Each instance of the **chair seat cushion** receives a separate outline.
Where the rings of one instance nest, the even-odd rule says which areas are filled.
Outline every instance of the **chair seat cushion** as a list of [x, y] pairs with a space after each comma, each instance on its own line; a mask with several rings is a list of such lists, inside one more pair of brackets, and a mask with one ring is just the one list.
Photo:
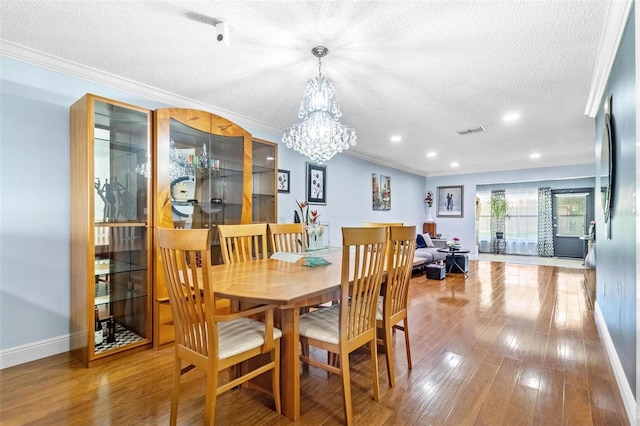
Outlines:
[[[218, 323], [218, 345], [219, 349], [218, 354], [218, 359], [225, 359], [233, 356], [253, 348], [261, 346], [264, 342], [265, 324], [259, 321], [253, 320], [249, 318], [240, 318], [232, 321]], [[273, 339], [281, 339], [282, 333], [280, 329], [273, 327]]]
[[339, 325], [340, 305], [337, 304], [330, 307], [304, 314], [300, 316], [299, 325], [299, 334], [306, 337], [334, 344], [339, 344]]

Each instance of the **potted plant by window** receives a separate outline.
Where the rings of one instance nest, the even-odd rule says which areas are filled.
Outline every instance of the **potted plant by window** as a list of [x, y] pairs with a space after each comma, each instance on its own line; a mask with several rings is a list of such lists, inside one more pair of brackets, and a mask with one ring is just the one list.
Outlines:
[[[508, 212], [508, 203], [504, 197], [491, 197], [490, 203], [491, 207], [491, 213], [492, 217], [499, 221], [503, 219], [507, 216]], [[496, 232], [496, 239], [502, 239], [504, 235], [504, 232]]]

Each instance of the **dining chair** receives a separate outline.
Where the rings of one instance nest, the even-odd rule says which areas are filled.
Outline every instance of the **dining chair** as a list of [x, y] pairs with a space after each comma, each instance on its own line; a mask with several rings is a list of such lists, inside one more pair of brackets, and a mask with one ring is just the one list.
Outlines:
[[271, 248], [273, 252], [302, 253], [306, 251], [306, 241], [304, 229], [304, 225], [301, 223], [292, 223], [282, 224], [268, 223], [268, 231], [270, 238]]
[[[276, 412], [281, 414], [280, 389], [280, 345], [281, 331], [273, 326], [273, 305], [264, 305], [226, 315], [218, 315], [214, 309], [215, 299], [210, 280], [210, 262], [203, 262], [201, 267], [196, 266], [196, 253], [201, 253], [203, 259], [210, 259], [209, 229], [184, 230], [158, 228], [158, 242], [161, 253], [174, 323], [175, 337], [175, 359], [170, 424], [176, 425], [181, 375], [196, 367], [206, 371], [205, 424], [214, 425], [217, 396], [265, 372], [272, 371], [272, 393]], [[240, 368], [235, 368], [229, 379], [219, 384], [219, 373], [261, 354], [270, 354], [269, 361], [239, 375]], [[264, 322], [253, 319], [256, 315], [264, 316]], [[182, 369], [182, 361], [188, 364]]]
[[384, 337], [377, 342], [384, 344], [388, 378], [390, 387], [395, 387], [395, 378], [392, 343], [392, 330], [399, 330], [404, 332], [408, 369], [412, 368], [410, 348], [409, 328], [407, 318], [407, 308], [408, 290], [411, 277], [416, 246], [416, 226], [391, 226], [389, 228], [388, 243], [390, 247], [387, 251], [386, 270], [386, 277], [384, 285], [384, 289], [378, 299], [376, 318], [376, 327], [382, 331], [378, 334]]
[[300, 340], [302, 345], [308, 345], [336, 355], [339, 361], [335, 366], [331, 361], [326, 363], [306, 354], [300, 354], [300, 360], [308, 364], [338, 375], [342, 377], [345, 419], [348, 425], [353, 424], [350, 377], [349, 354], [369, 342], [370, 349], [374, 400], [379, 401], [379, 390], [376, 337], [376, 314], [377, 302], [380, 291], [384, 255], [387, 238], [385, 229], [380, 227], [342, 228], [342, 250], [340, 303], [326, 309], [322, 309], [301, 315], [299, 321]]
[[255, 260], [268, 257], [267, 246], [267, 223], [261, 223], [258, 224], [217, 225], [220, 239], [220, 244], [223, 262], [225, 264], [242, 262]]

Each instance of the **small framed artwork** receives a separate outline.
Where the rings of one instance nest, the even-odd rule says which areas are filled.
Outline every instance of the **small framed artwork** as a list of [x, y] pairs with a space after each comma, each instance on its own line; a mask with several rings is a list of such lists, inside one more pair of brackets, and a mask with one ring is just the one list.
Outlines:
[[327, 188], [326, 185], [327, 167], [323, 165], [318, 165], [308, 162], [306, 164], [307, 169], [306, 174], [306, 196], [308, 204], [319, 204], [326, 205], [326, 192]]
[[374, 174], [372, 176], [372, 206], [373, 210], [391, 210], [391, 189], [390, 176], [386, 176], [381, 174]]
[[456, 217], [463, 218], [463, 186], [445, 186], [437, 188], [437, 217]]
[[290, 171], [286, 170], [278, 169], [278, 193], [290, 193]]

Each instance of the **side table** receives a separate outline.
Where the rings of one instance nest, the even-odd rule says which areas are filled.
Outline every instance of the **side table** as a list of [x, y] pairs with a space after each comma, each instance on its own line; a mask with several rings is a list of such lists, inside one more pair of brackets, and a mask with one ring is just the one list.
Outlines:
[[457, 263], [456, 256], [464, 257], [466, 266], [467, 255], [471, 251], [467, 249], [457, 249], [453, 250], [449, 249], [438, 249], [437, 251], [442, 253], [446, 253], [447, 255], [446, 263], [448, 266], [447, 274], [454, 272], [454, 268], [459, 272], [464, 274], [466, 279], [468, 276], [467, 270]]

